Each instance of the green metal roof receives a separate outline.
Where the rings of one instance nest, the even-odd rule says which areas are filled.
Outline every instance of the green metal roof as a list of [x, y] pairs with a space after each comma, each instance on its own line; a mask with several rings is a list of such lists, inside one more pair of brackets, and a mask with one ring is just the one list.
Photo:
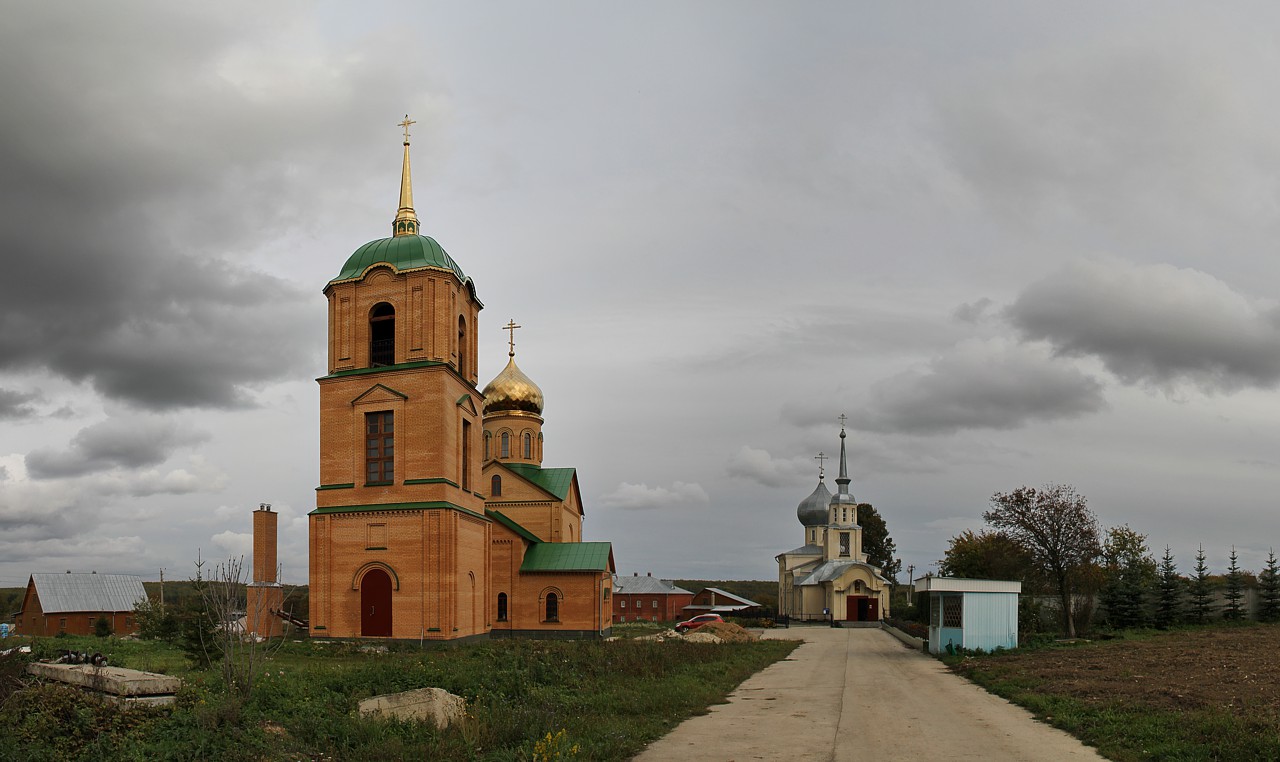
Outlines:
[[338, 275], [331, 283], [361, 278], [370, 265], [385, 263], [400, 271], [428, 268], [451, 270], [461, 282], [467, 283], [468, 279], [457, 264], [432, 237], [420, 235], [406, 235], [375, 240], [365, 244], [356, 250], [349, 258]]
[[525, 555], [519, 572], [590, 571], [610, 571], [611, 542], [581, 542], [579, 543], [538, 543], [531, 546]]
[[524, 478], [552, 494], [561, 500], [567, 499], [576, 470], [572, 468], [544, 468], [531, 464], [502, 462], [502, 465]]
[[542, 542], [541, 540], [519, 524], [499, 511], [492, 509], [486, 509], [486, 514], [524, 539], [535, 544]]

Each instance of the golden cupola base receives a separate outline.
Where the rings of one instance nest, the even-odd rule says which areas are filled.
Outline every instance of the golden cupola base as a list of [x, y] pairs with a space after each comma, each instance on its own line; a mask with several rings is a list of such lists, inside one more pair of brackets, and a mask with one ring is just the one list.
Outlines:
[[509, 332], [509, 360], [506, 366], [483, 390], [484, 451], [483, 460], [497, 459], [502, 461], [540, 465], [542, 458], [542, 433], [544, 398], [541, 389], [519, 369], [514, 360], [514, 331], [521, 327], [512, 320], [503, 329]]

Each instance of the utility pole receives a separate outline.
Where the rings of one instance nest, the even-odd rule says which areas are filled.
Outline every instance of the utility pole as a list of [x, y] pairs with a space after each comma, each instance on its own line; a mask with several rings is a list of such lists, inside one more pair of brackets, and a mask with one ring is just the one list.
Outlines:
[[165, 604], [164, 587], [164, 570], [162, 567], [160, 570], [160, 604], [163, 609]]

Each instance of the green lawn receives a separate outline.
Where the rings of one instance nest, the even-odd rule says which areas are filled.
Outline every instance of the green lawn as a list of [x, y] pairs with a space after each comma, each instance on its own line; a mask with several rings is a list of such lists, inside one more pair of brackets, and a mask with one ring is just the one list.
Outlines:
[[[241, 760], [312, 759], [357, 760], [522, 760], [547, 758], [556, 751], [585, 760], [626, 760], [687, 717], [704, 712], [748, 676], [791, 653], [796, 641], [771, 641], [731, 645], [633, 640], [606, 642], [501, 641], [461, 646], [392, 646], [388, 653], [367, 652], [357, 643], [288, 642], [264, 666], [248, 699], [236, 699], [223, 689], [215, 672], [192, 671], [179, 650], [158, 642], [89, 638], [43, 639], [36, 652], [65, 648], [108, 653], [114, 665], [180, 675], [186, 681], [175, 708], [120, 711], [74, 689], [33, 684], [7, 696], [0, 708], [0, 759]], [[369, 696], [429, 686], [440, 687], [467, 698], [470, 716], [460, 726], [441, 732], [422, 724], [357, 718], [356, 702]], [[0, 679], [15, 672], [10, 664]]]

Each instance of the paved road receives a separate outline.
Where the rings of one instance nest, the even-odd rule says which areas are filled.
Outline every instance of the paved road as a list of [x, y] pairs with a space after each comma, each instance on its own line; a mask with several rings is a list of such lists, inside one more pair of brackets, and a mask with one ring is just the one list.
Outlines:
[[980, 760], [991, 762], [1010, 760], [1102, 760], [1095, 751], [1063, 732], [1035, 721], [1029, 713], [948, 672], [938, 661], [906, 646], [884, 631], [873, 629], [834, 629], [823, 627], [795, 627], [768, 631], [766, 637], [801, 639], [805, 641], [787, 660], [775, 664], [742, 683], [725, 704], [713, 707], [709, 714], [689, 719], [636, 757], [633, 762], [663, 762], [680, 759], [740, 762], [751, 760], [818, 760], [836, 762], [903, 760]]

